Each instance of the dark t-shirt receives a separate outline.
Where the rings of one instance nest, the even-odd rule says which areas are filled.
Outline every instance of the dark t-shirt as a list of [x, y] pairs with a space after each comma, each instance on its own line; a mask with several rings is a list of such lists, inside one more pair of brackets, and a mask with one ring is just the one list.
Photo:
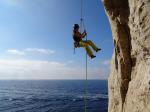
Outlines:
[[77, 31], [74, 30], [73, 33], [73, 38], [75, 42], [79, 42], [83, 39], [80, 37], [82, 37], [81, 33]]

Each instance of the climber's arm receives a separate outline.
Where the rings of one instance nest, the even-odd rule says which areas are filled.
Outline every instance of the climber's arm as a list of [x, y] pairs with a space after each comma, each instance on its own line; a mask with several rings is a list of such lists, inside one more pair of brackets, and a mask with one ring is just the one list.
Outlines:
[[85, 30], [82, 34], [82, 38], [84, 38], [87, 34]]

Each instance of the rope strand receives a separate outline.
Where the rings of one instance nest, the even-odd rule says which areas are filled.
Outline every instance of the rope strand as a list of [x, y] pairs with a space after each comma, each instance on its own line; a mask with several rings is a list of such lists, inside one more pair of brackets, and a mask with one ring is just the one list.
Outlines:
[[[86, 54], [86, 72], [85, 70], [86, 74], [85, 87], [85, 94], [84, 98], [85, 106], [85, 112], [87, 112], [87, 71], [88, 73], [87, 68], [87, 52]], [[86, 35], [86, 39], [87, 41], [87, 37]]]
[[[84, 83], [85, 81], [84, 94], [84, 111], [87, 112], [87, 82], [88, 76], [87, 78], [88, 74], [88, 73], [87, 69], [88, 71], [87, 63], [88, 65], [87, 60], [87, 52], [86, 55], [85, 60], [86, 58], [85, 62], [86, 61], [85, 65], [86, 63], [85, 73], [86, 76], [85, 79]], [[83, 28], [85, 31], [85, 26], [83, 18], [83, 0], [81, 0], [81, 12], [80, 25], [80, 29], [81, 27], [80, 31], [82, 32]], [[87, 40], [87, 34], [86, 36], [86, 42]]]

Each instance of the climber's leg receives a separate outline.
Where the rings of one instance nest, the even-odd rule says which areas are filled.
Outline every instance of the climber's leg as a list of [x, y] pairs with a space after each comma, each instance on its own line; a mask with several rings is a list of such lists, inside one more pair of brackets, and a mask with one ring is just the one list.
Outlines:
[[88, 43], [84, 41], [80, 41], [79, 44], [82, 48], [83, 46], [86, 51], [89, 57], [90, 57], [94, 56], [92, 51], [88, 45]]
[[93, 50], [97, 51], [98, 47], [90, 40], [85, 40], [87, 41], [83, 41], [92, 47], [93, 49]]

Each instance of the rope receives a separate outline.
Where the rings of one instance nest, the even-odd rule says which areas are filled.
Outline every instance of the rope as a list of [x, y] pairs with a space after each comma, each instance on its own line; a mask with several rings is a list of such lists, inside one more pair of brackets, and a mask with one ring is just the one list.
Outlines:
[[[84, 98], [85, 108], [85, 112], [87, 112], [87, 80], [88, 76], [87, 78], [88, 74], [88, 73], [87, 69], [88, 71], [87, 64], [88, 64], [87, 61], [87, 52], [86, 55], [86, 72], [85, 70], [86, 74], [85, 87], [85, 94]], [[87, 41], [87, 37], [86, 35], [86, 39]]]
[[[87, 112], [87, 86], [88, 74], [88, 70], [87, 72], [88, 68], [87, 63], [88, 65], [87, 60], [87, 52], [85, 58], [86, 63], [84, 64], [86, 64], [85, 73], [86, 76], [85, 79], [84, 83], [85, 81], [84, 86], [85, 84], [84, 93], [84, 111]], [[80, 31], [82, 32], [83, 28], [85, 31], [85, 26], [83, 18], [83, 0], [81, 0], [81, 12], [80, 25], [80, 29], [81, 27]], [[86, 42], [87, 40], [87, 34], [86, 36]]]
[[75, 45], [73, 49], [74, 49], [74, 55], [75, 53]]
[[[86, 51], [85, 58], [85, 75], [86, 75], [85, 79], [85, 83], [84, 86], [85, 84], [84, 93], [84, 111], [87, 112], [87, 97], [88, 89], [87, 91], [88, 87], [87, 83], [88, 79], [88, 62], [87, 58], [88, 60], [87, 56], [87, 52]], [[85, 25], [83, 20], [82, 23], [83, 27], [85, 30]], [[86, 36], [86, 42], [87, 40], [87, 34]]]

